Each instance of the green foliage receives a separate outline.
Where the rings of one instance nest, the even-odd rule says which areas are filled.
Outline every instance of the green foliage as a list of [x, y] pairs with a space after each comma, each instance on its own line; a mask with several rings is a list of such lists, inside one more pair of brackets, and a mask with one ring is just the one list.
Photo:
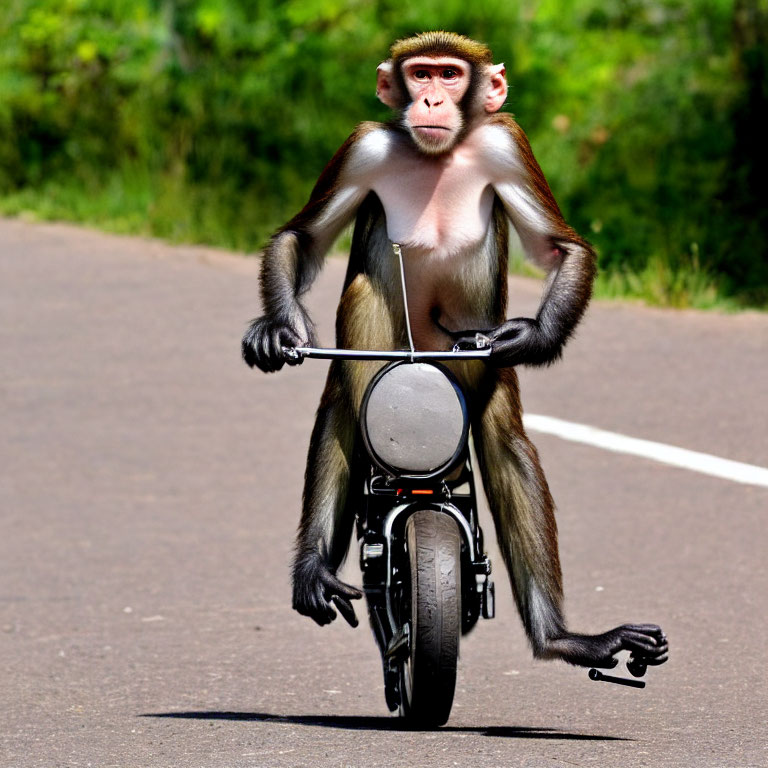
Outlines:
[[569, 222], [595, 242], [601, 252], [600, 292], [674, 305], [768, 304], [768, 217], [761, 186], [768, 170], [768, 152], [763, 136], [768, 100], [768, 3], [764, 0], [577, 0], [511, 1], [422, 0], [418, 4], [392, 0], [7, 0], [0, 8], [0, 211], [90, 222], [116, 229], [253, 250], [304, 203], [320, 170], [359, 120], [389, 117], [374, 95], [374, 72], [394, 38], [430, 28], [448, 28], [486, 41], [505, 65], [511, 87], [509, 106], [524, 127]]

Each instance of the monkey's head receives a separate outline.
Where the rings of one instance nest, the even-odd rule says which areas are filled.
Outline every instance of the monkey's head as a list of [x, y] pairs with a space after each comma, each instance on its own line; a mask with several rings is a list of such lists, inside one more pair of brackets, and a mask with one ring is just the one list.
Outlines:
[[484, 115], [498, 111], [504, 103], [507, 93], [504, 64], [494, 65], [490, 51], [485, 45], [453, 33], [439, 31], [423, 33], [397, 42], [391, 48], [391, 58], [379, 65], [377, 73], [377, 96], [384, 104], [400, 112], [402, 123], [421, 152], [432, 155], [439, 155], [450, 151], [465, 135], [475, 121]]

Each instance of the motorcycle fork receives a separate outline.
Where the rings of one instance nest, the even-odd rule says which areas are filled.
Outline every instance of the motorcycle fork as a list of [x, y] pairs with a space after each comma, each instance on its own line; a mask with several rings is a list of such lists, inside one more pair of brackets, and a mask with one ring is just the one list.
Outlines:
[[483, 550], [483, 534], [477, 520], [474, 485], [471, 472], [468, 468], [462, 478], [463, 482], [454, 486], [456, 490], [465, 489], [465, 493], [451, 492], [445, 484], [429, 489], [396, 488], [397, 481], [390, 482], [378, 476], [371, 476], [366, 483], [364, 498], [357, 520], [357, 532], [360, 545], [360, 562], [371, 625], [382, 657], [387, 703], [393, 712], [400, 704], [400, 667], [409, 654], [411, 641], [409, 620], [400, 614], [410, 602], [409, 563], [404, 534], [406, 521], [414, 512], [426, 507], [439, 510], [455, 519], [461, 533], [462, 579], [462, 633], [469, 631], [480, 616], [491, 619], [494, 615], [494, 587], [489, 577], [491, 570], [490, 562]]

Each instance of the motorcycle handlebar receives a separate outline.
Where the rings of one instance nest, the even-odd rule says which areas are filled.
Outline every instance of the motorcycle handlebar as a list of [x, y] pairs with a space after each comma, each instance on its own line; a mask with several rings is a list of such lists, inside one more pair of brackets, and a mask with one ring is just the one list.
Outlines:
[[419, 351], [401, 350], [355, 350], [328, 348], [298, 347], [283, 347], [283, 354], [289, 359], [311, 358], [316, 359], [379, 360], [383, 361], [392, 360], [408, 360], [415, 361], [438, 360], [471, 360], [488, 358], [492, 352], [490, 347], [482, 348], [475, 350]]

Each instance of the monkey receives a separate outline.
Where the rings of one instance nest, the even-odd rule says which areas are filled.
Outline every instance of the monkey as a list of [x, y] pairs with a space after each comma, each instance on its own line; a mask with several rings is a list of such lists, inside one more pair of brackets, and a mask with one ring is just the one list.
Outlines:
[[[489, 363], [461, 361], [451, 367], [467, 395], [478, 463], [513, 595], [535, 657], [603, 668], [616, 666], [615, 654], [624, 649], [654, 666], [668, 660], [668, 640], [659, 625], [630, 623], [596, 635], [575, 634], [566, 627], [554, 503], [536, 449], [524, 431], [516, 365], [547, 366], [558, 359], [590, 301], [596, 266], [595, 249], [566, 223], [524, 133], [512, 115], [500, 111], [507, 98], [506, 72], [484, 44], [450, 32], [435, 31], [396, 41], [377, 71], [377, 97], [396, 114], [389, 123], [363, 122], [350, 135], [320, 175], [305, 207], [273, 235], [264, 250], [260, 281], [264, 314], [254, 319], [241, 341], [244, 362], [265, 372], [278, 371], [286, 361], [282, 347], [316, 344], [314, 327], [302, 301], [335, 238], [354, 220], [348, 267], [335, 320], [338, 348], [394, 349], [407, 347], [399, 269], [392, 244], [401, 245], [414, 345], [418, 350], [473, 346], [478, 330], [491, 340]], [[310, 442], [293, 569], [293, 608], [323, 625], [337, 618], [336, 608], [353, 627], [358, 623], [351, 602], [363, 593], [337, 578], [351, 539], [361, 468], [358, 416], [365, 388], [382, 363], [332, 361]], [[509, 224], [516, 231], [526, 255], [548, 274], [536, 317], [506, 319]]]

